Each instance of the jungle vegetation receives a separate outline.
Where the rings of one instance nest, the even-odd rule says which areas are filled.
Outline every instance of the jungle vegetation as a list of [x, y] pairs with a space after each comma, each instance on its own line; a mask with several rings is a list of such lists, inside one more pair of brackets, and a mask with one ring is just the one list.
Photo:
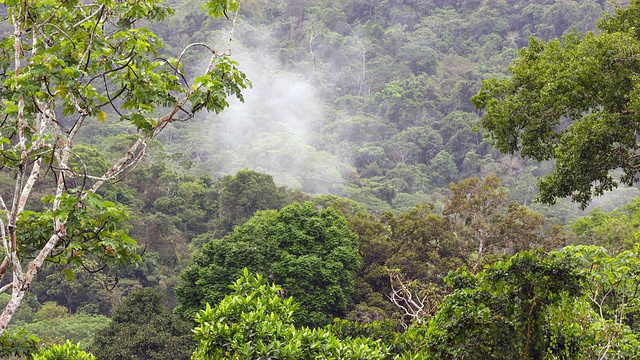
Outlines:
[[0, 2], [0, 111], [0, 224], [2, 244], [0, 271], [0, 357], [21, 359], [633, 359], [640, 357], [640, 298], [638, 154], [638, 86], [640, 1], [551, 0], [261, 1], [210, 0], [24, 1]]

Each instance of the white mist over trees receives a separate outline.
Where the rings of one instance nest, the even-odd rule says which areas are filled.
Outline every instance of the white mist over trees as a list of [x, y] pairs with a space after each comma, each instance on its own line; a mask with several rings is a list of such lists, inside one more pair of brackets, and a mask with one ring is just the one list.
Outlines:
[[[422, 1], [380, 4], [327, 0], [316, 3], [277, 1], [273, 3], [258, 2], [247, 4], [239, 15], [234, 32], [234, 51], [253, 80], [254, 88], [246, 94], [247, 103], [216, 119], [209, 116], [192, 125], [175, 125], [162, 140], [168, 150], [190, 161], [190, 171], [219, 177], [247, 168], [271, 174], [278, 184], [311, 193], [328, 193], [347, 196], [364, 203], [377, 214], [385, 210], [408, 210], [417, 202], [436, 201], [448, 191], [448, 184], [472, 176], [496, 173], [510, 190], [512, 199], [522, 204], [531, 204], [536, 195], [536, 177], [547, 174], [551, 166], [531, 161], [515, 161], [495, 151], [474, 128], [480, 119], [468, 99], [479, 89], [481, 79], [502, 74], [532, 34], [547, 39], [570, 31], [574, 25], [579, 31], [592, 30], [602, 11], [610, 11], [612, 5], [593, 1], [515, 4], [508, 6], [503, 1], [459, 3]], [[172, 33], [162, 28], [169, 44], [176, 44], [189, 36], [221, 43], [228, 41], [229, 30], [201, 22], [191, 1], [178, 4], [180, 16], [171, 22]], [[553, 208], [543, 207], [538, 209], [551, 215], [577, 209], [565, 201]], [[596, 199], [595, 204], [619, 203], [606, 199]]]
[[[344, 168], [333, 155], [319, 150], [314, 146], [324, 118], [322, 103], [319, 98], [318, 91], [309, 80], [300, 75], [282, 70], [282, 65], [268, 54], [259, 52], [252, 54], [239, 54], [254, 85], [250, 92], [246, 93], [246, 104], [221, 117], [216, 121], [215, 129], [221, 149], [228, 151], [219, 159], [222, 169], [233, 173], [246, 167], [274, 175], [276, 182], [293, 189], [303, 190], [310, 193], [327, 193], [336, 192], [341, 182]], [[234, 162], [229, 152], [244, 159], [244, 162]], [[217, 170], [221, 166], [214, 166]]]

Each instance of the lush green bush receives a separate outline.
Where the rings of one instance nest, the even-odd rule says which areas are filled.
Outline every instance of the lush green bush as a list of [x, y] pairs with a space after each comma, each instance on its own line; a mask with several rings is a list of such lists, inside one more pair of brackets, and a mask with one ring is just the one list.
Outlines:
[[[49, 318], [44, 318], [38, 321], [26, 324], [21, 324], [20, 327], [32, 333], [49, 342], [62, 342], [67, 340], [87, 346], [92, 342], [94, 337], [97, 332], [107, 326], [109, 319], [102, 315], [92, 315], [81, 313], [73, 315], [66, 314], [62, 316], [57, 316]], [[42, 310], [36, 314], [41, 314]]]
[[25, 358], [30, 354], [37, 352], [42, 341], [37, 336], [30, 334], [24, 330], [20, 330], [12, 333], [6, 331], [0, 335], [0, 357], [4, 359]]
[[33, 355], [33, 360], [94, 360], [96, 359], [94, 355], [90, 353], [84, 351], [80, 349], [79, 345], [74, 344], [68, 341], [63, 344], [58, 345], [54, 345], [49, 348]]
[[283, 298], [280, 286], [270, 285], [263, 276], [249, 273], [245, 268], [243, 275], [231, 287], [234, 293], [225, 297], [220, 303], [213, 308], [207, 304], [206, 309], [199, 312], [195, 318], [198, 325], [194, 330], [199, 345], [191, 358], [195, 360], [206, 359], [319, 359], [360, 359], [365, 360], [385, 359], [389, 350], [381, 342], [362, 337], [340, 339], [333, 334], [329, 327], [312, 329], [306, 328], [295, 328], [294, 323], [294, 314], [298, 307], [293, 298]]

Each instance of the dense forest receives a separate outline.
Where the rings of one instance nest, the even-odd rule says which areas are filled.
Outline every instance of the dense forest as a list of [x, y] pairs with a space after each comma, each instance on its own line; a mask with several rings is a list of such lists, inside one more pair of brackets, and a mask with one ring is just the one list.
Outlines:
[[6, 0], [1, 3], [0, 42], [0, 239], [0, 358], [19, 359], [640, 359], [640, 244], [639, 132], [640, 1], [548, 0], [263, 1], [205, 0], [144, 0], [108, 1]]

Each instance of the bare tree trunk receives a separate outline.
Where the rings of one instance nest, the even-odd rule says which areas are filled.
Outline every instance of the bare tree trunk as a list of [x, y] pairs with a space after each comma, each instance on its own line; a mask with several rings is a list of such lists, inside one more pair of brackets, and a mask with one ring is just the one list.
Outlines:
[[14, 314], [18, 309], [31, 283], [42, 267], [46, 258], [48, 257], [59, 241], [62, 235], [64, 237], [64, 230], [60, 235], [57, 233], [52, 236], [36, 258], [29, 263], [27, 272], [22, 279], [16, 279], [17, 274], [14, 270], [14, 279], [12, 289], [12, 295], [11, 299], [0, 316], [0, 335], [4, 332]]
[[16, 313], [23, 299], [26, 294], [26, 290], [19, 290], [17, 285], [18, 284], [14, 283], [14, 287], [11, 299], [0, 316], [0, 335], [4, 332], [14, 314]]

